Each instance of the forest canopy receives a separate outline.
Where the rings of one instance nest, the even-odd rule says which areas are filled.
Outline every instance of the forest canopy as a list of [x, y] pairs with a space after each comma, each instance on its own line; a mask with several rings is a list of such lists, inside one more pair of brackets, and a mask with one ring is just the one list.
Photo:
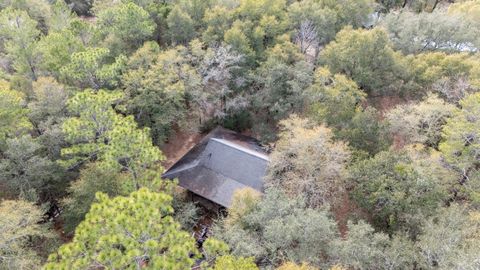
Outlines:
[[[480, 0], [61, 0], [0, 0], [0, 269], [192, 269], [294, 269], [480, 269]], [[262, 193], [249, 188], [235, 191], [230, 208], [217, 213], [192, 200], [176, 181], [161, 178], [166, 168], [178, 159], [190, 142], [219, 126], [257, 138], [270, 156]], [[209, 221], [207, 239], [197, 240], [199, 224]]]

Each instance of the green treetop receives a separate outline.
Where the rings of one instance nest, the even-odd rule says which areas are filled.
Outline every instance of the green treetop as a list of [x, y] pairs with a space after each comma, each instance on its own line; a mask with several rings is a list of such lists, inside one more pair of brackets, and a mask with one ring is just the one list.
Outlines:
[[42, 260], [34, 250], [34, 244], [36, 240], [49, 238], [53, 236], [47, 231], [45, 226], [38, 223], [41, 221], [43, 213], [39, 208], [32, 203], [24, 201], [17, 201], [5, 200], [0, 203], [0, 214], [2, 218], [0, 220], [0, 269], [37, 269]]
[[8, 84], [4, 81], [0, 81], [0, 149], [4, 148], [6, 138], [22, 133], [26, 131], [31, 128], [31, 124], [27, 118], [28, 110], [25, 105], [24, 96], [22, 93], [12, 90], [10, 90]]
[[459, 175], [459, 181], [468, 191], [472, 199], [476, 201], [480, 201], [480, 174], [479, 169], [480, 133], [480, 94], [476, 93], [469, 96], [460, 101], [461, 108], [454, 111], [453, 115], [447, 122], [443, 129], [443, 142], [441, 142], [439, 147], [445, 158], [455, 169]]
[[141, 46], [143, 42], [149, 39], [152, 35], [155, 29], [155, 24], [150, 17], [148, 12], [141, 7], [131, 2], [126, 3], [122, 3], [102, 10], [97, 14], [98, 20], [96, 25], [98, 33], [105, 47], [109, 48], [116, 55], [123, 53], [129, 53]]
[[0, 45], [3, 46], [8, 58], [12, 61], [12, 65], [16, 72], [23, 76], [28, 80], [35, 80], [37, 77], [37, 66], [38, 58], [35, 53], [35, 42], [41, 33], [37, 28], [37, 22], [30, 18], [30, 16], [26, 12], [9, 7], [0, 11], [0, 34], [1, 38]]
[[118, 83], [122, 68], [124, 67], [126, 60], [125, 56], [121, 55], [117, 57], [113, 63], [107, 62], [110, 50], [106, 48], [96, 48], [90, 47], [80, 52], [76, 52], [72, 54], [70, 63], [62, 67], [60, 71], [61, 76], [66, 83], [82, 88], [86, 88], [89, 87], [95, 89], [99, 89], [103, 87], [115, 87]]
[[194, 263], [198, 252], [195, 245], [195, 240], [186, 232], [180, 230], [180, 225], [172, 219], [173, 209], [171, 205], [172, 197], [162, 193], [153, 193], [146, 189], [141, 189], [125, 197], [120, 196], [113, 198], [101, 193], [97, 194], [98, 203], [93, 204], [85, 219], [76, 229], [75, 236], [71, 242], [64, 245], [55, 253], [50, 256], [44, 269], [84, 269], [97, 268], [120, 269], [189, 269]]
[[[129, 172], [135, 181], [140, 177], [141, 172], [145, 169], [154, 166], [156, 162], [162, 160], [163, 156], [159, 149], [153, 146], [148, 129], [138, 129], [132, 116], [124, 116], [116, 112], [112, 106], [123, 98], [123, 94], [119, 92], [107, 92], [103, 90], [96, 92], [92, 90], [86, 90], [79, 93], [69, 100], [68, 105], [69, 110], [74, 116], [67, 119], [63, 125], [63, 130], [66, 135], [66, 140], [73, 145], [63, 149], [62, 153], [66, 159], [64, 163], [68, 166], [74, 166], [93, 159], [100, 161], [105, 166], [116, 169]], [[135, 187], [139, 188], [139, 184], [135, 182]]]

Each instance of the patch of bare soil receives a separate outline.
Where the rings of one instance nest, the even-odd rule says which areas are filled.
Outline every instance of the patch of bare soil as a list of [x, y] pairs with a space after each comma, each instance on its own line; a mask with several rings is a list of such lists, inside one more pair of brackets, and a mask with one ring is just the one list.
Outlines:
[[[392, 109], [399, 105], [408, 103], [411, 99], [399, 97], [400, 96], [385, 96], [383, 97], [376, 97], [368, 99], [368, 104], [376, 108], [380, 113], [380, 119], [384, 119], [385, 115]], [[397, 134], [393, 134], [393, 147], [396, 149], [402, 149], [405, 145], [405, 138]]]
[[396, 106], [402, 104], [406, 103], [409, 101], [407, 99], [397, 96], [383, 96], [379, 97], [374, 97], [368, 98], [368, 104], [369, 104], [377, 109], [380, 113], [382, 118], [388, 111], [392, 109]]
[[63, 244], [64, 243], [70, 242], [73, 238], [73, 233], [69, 234], [65, 233], [64, 228], [64, 222], [62, 218], [60, 217], [58, 217], [53, 220], [53, 228], [59, 237]]
[[203, 135], [199, 133], [177, 131], [169, 140], [167, 143], [160, 147], [162, 151], [166, 158], [162, 163], [165, 169], [167, 170], [193, 147], [200, 141]]
[[347, 193], [348, 192], [342, 192], [338, 201], [338, 203], [336, 203], [332, 209], [335, 219], [338, 225], [338, 229], [342, 237], [346, 236], [347, 228], [347, 224], [348, 220], [351, 215], [353, 208], [354, 208]]
[[393, 144], [394, 149], [398, 150], [403, 149], [406, 144], [406, 138], [398, 134], [393, 134]]
[[80, 19], [86, 22], [91, 23], [95, 23], [97, 21], [97, 17], [95, 16], [87, 16], [84, 15], [80, 16]]
[[347, 191], [341, 192], [337, 202], [333, 205], [332, 210], [335, 219], [337, 223], [338, 229], [342, 237], [346, 237], [348, 230], [347, 223], [348, 225], [348, 220], [358, 220], [359, 218], [370, 222], [371, 218], [360, 208], [350, 198]]

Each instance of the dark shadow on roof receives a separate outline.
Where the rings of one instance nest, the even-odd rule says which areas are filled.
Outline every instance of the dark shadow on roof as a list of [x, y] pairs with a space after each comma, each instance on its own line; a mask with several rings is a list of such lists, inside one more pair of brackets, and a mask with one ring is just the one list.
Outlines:
[[263, 190], [263, 178], [265, 175], [269, 159], [267, 153], [261, 146], [258, 140], [220, 127], [218, 127], [207, 135], [194, 147], [163, 174], [164, 178], [171, 179], [178, 178], [180, 186], [196, 194], [225, 207], [229, 207], [234, 191], [246, 187], [250, 187], [262, 192]]

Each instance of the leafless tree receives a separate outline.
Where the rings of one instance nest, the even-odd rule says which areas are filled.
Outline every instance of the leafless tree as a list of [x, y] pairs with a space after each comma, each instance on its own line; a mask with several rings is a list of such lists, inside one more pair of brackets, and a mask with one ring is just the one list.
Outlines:
[[476, 89], [469, 83], [468, 78], [462, 77], [456, 78], [443, 78], [439, 80], [432, 85], [433, 90], [439, 93], [444, 97], [450, 102], [456, 103], [470, 93], [478, 91], [478, 89]]
[[310, 20], [306, 20], [302, 22], [297, 30], [295, 38], [296, 43], [300, 46], [301, 52], [314, 58], [315, 60], [317, 56], [320, 44], [316, 27]]
[[240, 96], [237, 96], [231, 88], [239, 79], [234, 76], [234, 71], [239, 68], [239, 65], [243, 59], [242, 55], [238, 54], [231, 50], [230, 46], [218, 46], [209, 49], [204, 52], [198, 64], [198, 71], [201, 76], [202, 82], [202, 86], [201, 90], [195, 93], [197, 103], [201, 111], [201, 119], [207, 119], [211, 117], [224, 118], [228, 111], [234, 111], [245, 107], [247, 104], [246, 100]]

